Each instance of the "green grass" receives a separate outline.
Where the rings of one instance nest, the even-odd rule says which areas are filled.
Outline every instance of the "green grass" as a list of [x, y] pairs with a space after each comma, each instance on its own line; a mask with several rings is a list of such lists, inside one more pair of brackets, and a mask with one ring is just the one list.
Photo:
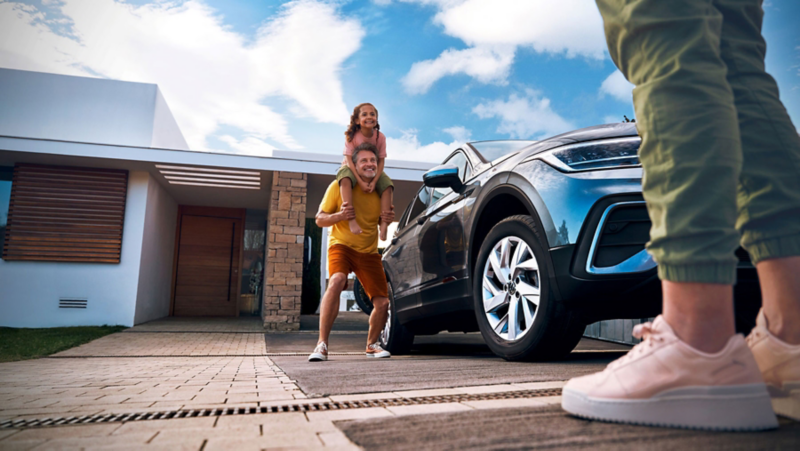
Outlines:
[[82, 326], [80, 327], [66, 327], [37, 329], [0, 327], [0, 362], [6, 362], [30, 359], [46, 356], [55, 353], [77, 346], [107, 335], [127, 329], [123, 326]]

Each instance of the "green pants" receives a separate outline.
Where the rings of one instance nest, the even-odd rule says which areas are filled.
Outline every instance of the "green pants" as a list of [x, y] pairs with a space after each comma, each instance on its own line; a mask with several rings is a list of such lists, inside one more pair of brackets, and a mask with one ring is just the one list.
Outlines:
[[[392, 180], [383, 172], [382, 172], [376, 183], [375, 190], [380, 197], [386, 189], [393, 186]], [[344, 178], [349, 178], [352, 183], [352, 187], [357, 187], [357, 181], [354, 175], [347, 165], [342, 165], [337, 172], [336, 176], [336, 180], [340, 182]]]
[[737, 260], [733, 253], [740, 243], [748, 251], [754, 263], [767, 259], [800, 255], [800, 138], [779, 98], [776, 81], [764, 71], [765, 42], [761, 34], [763, 13], [760, 0], [596, 0], [604, 20], [606, 38], [612, 59], [635, 88], [632, 95], [641, 142], [640, 157], [644, 169], [643, 190], [652, 224], [648, 249], [658, 264], [660, 278], [668, 281], [734, 284]]

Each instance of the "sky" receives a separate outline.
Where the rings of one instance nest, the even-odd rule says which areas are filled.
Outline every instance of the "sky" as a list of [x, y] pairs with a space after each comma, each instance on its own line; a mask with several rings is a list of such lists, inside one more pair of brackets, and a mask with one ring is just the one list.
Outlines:
[[[540, 139], [574, 129], [632, 118], [631, 86], [616, 69], [607, 52], [601, 18], [593, 0], [292, 0], [172, 0], [40, 0], [20, 2], [0, 0], [0, 67], [158, 84], [192, 150], [267, 155], [274, 149], [340, 154], [349, 117], [355, 105], [368, 101], [376, 106], [390, 159], [439, 162], [461, 142], [497, 139]], [[768, 45], [766, 68], [777, 80], [782, 99], [796, 128], [800, 126], [800, 4], [796, 0], [767, 0], [763, 33]]]

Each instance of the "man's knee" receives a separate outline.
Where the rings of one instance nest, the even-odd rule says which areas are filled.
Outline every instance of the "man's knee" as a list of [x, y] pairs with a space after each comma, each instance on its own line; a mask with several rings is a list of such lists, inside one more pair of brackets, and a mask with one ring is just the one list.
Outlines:
[[388, 298], [384, 297], [376, 297], [371, 300], [375, 309], [379, 310], [384, 311], [388, 310], [389, 305], [389, 301]]
[[343, 273], [336, 273], [330, 278], [329, 282], [328, 289], [331, 290], [343, 291], [347, 284], [347, 275]]

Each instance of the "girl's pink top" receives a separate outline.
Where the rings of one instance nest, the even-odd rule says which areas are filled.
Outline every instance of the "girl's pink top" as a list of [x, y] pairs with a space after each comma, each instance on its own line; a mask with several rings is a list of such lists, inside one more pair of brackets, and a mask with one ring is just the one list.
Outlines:
[[375, 145], [378, 151], [377, 157], [381, 159], [386, 159], [386, 139], [384, 134], [375, 130], [370, 138], [366, 138], [360, 131], [356, 132], [351, 142], [345, 141], [345, 147], [343, 153], [345, 157], [342, 164], [346, 166], [347, 162], [346, 159], [352, 156], [355, 148], [365, 142], [369, 142]]

